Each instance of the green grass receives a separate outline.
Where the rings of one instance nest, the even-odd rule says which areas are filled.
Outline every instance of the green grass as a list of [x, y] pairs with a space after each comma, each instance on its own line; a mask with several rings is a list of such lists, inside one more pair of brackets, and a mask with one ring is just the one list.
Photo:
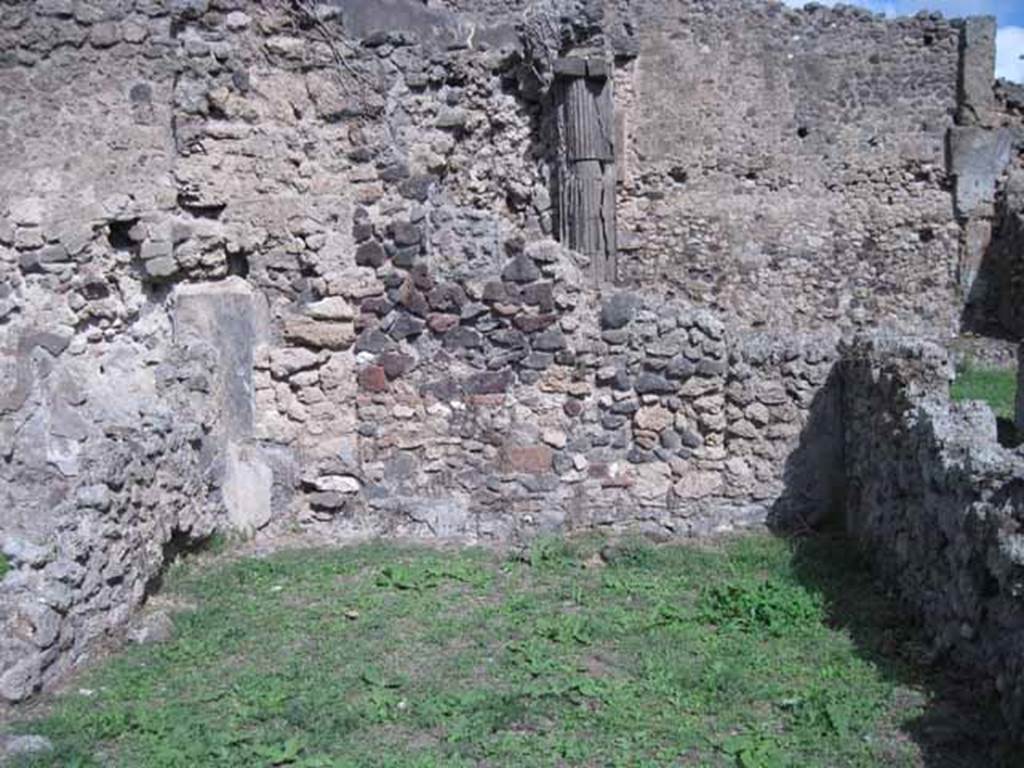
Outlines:
[[904, 614], [877, 593], [847, 543], [826, 538], [796, 546], [769, 537], [751, 537], [712, 549], [625, 542], [545, 540], [515, 558], [478, 550], [445, 551], [375, 545], [331, 551], [290, 552], [208, 568], [189, 564], [171, 570], [165, 588], [179, 604], [195, 606], [176, 615], [176, 638], [167, 644], [130, 648], [78, 678], [36, 718], [16, 727], [52, 738], [57, 752], [27, 766], [178, 768], [396, 766], [833, 766], [923, 766], [922, 748], [909, 734], [927, 710], [930, 693], [913, 666], [877, 649], [914, 647]]
[[10, 570], [10, 565], [8, 559], [6, 555], [0, 552], [0, 581], [4, 578]]
[[956, 380], [951, 388], [951, 395], [955, 401], [978, 400], [986, 402], [991, 408], [998, 418], [1013, 420], [1015, 413], [1015, 400], [1017, 388], [1016, 371], [1010, 369], [986, 368], [967, 365], [958, 371]]

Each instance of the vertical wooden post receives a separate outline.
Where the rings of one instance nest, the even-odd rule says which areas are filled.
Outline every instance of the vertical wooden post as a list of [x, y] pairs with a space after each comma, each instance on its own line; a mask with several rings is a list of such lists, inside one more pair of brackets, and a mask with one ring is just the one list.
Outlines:
[[566, 58], [555, 62], [556, 83], [555, 102], [560, 147], [558, 177], [559, 230], [563, 244], [589, 257], [591, 281], [596, 285], [615, 281], [617, 272], [616, 231], [614, 125], [611, 83], [606, 62], [601, 59]]

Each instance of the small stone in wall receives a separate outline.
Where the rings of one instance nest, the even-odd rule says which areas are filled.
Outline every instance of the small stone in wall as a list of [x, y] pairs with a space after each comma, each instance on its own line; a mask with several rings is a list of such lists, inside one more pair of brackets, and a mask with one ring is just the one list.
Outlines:
[[767, 425], [770, 420], [770, 413], [767, 407], [760, 403], [754, 403], [747, 408], [744, 412], [746, 416], [753, 424], [761, 426]]
[[673, 425], [675, 417], [668, 409], [660, 406], [640, 408], [634, 416], [634, 421], [638, 429], [656, 432], [660, 432]]
[[361, 489], [362, 485], [358, 479], [349, 475], [340, 475], [333, 474], [329, 475], [322, 475], [312, 479], [311, 484], [318, 490], [324, 492], [332, 492], [347, 495], [358, 493]]
[[464, 388], [467, 394], [476, 395], [497, 394], [506, 392], [514, 380], [514, 374], [509, 368], [501, 371], [490, 371], [472, 375], [467, 378], [464, 383]]
[[414, 367], [415, 361], [411, 356], [397, 352], [385, 352], [380, 355], [377, 362], [384, 370], [388, 380], [392, 380], [402, 376]]
[[601, 310], [601, 328], [607, 330], [614, 330], [622, 328], [630, 322], [643, 302], [633, 294], [624, 293], [613, 296], [604, 303]]
[[380, 353], [386, 348], [389, 343], [389, 339], [383, 332], [375, 328], [365, 330], [360, 334], [355, 343], [355, 352], [361, 352]]
[[107, 486], [102, 484], [94, 484], [81, 487], [76, 491], [76, 501], [79, 508], [90, 508], [100, 510], [104, 510], [109, 509], [111, 502], [109, 490]]
[[362, 369], [358, 375], [358, 381], [361, 387], [366, 390], [372, 392], [385, 392], [388, 388], [388, 382], [385, 370], [382, 366], [376, 365], [371, 365]]
[[543, 314], [533, 315], [521, 313], [516, 315], [513, 321], [516, 328], [525, 333], [532, 334], [543, 330], [553, 324], [556, 320], [557, 316], [553, 314]]
[[355, 338], [354, 326], [350, 323], [338, 322], [321, 322], [304, 318], [293, 318], [284, 321], [284, 335], [286, 339], [294, 343], [314, 348], [322, 348], [334, 350], [343, 350], [351, 346]]
[[483, 338], [478, 332], [470, 328], [464, 327], [458, 327], [445, 334], [444, 339], [444, 345], [446, 349], [477, 349], [483, 346]]
[[552, 429], [550, 430], [545, 430], [542, 436], [543, 442], [552, 447], [559, 450], [565, 447], [567, 443], [567, 436], [563, 431]]
[[327, 491], [308, 494], [307, 498], [311, 507], [315, 510], [330, 512], [335, 512], [344, 508], [348, 502], [346, 496], [336, 492]]
[[363, 243], [357, 247], [355, 255], [356, 265], [376, 268], [382, 266], [386, 260], [386, 253], [382, 245], [374, 239]]
[[645, 372], [638, 376], [634, 386], [636, 390], [639, 394], [671, 394], [676, 392], [676, 385], [670, 382], [665, 378], [659, 375]]
[[172, 256], [162, 256], [145, 261], [143, 266], [146, 276], [152, 279], [157, 280], [167, 279], [177, 274], [179, 268], [177, 263]]
[[285, 348], [272, 350], [270, 354], [270, 369], [273, 376], [280, 379], [288, 377], [298, 372], [308, 370], [316, 366], [320, 361], [320, 354], [304, 348]]
[[556, 329], [550, 329], [538, 334], [533, 340], [533, 345], [534, 349], [547, 352], [559, 351], [565, 349], [566, 345], [566, 341], [562, 332]]
[[420, 335], [423, 331], [425, 326], [425, 322], [409, 315], [403, 314], [393, 323], [389, 331], [390, 335], [393, 339], [399, 340]]
[[419, 227], [409, 222], [397, 222], [392, 225], [391, 233], [396, 245], [400, 247], [413, 246], [418, 245], [421, 241], [422, 237], [422, 233]]
[[233, 11], [228, 13], [225, 19], [225, 23], [228, 29], [232, 31], [238, 31], [247, 28], [251, 21], [249, 16], [245, 13], [241, 11]]
[[431, 313], [427, 318], [427, 324], [431, 331], [435, 333], [442, 334], [447, 332], [459, 324], [460, 320], [458, 315], [442, 313]]
[[674, 489], [675, 495], [682, 499], [699, 499], [714, 495], [722, 491], [723, 485], [722, 477], [718, 473], [710, 472], [695, 472], [684, 475], [675, 485]]
[[352, 307], [346, 299], [334, 295], [309, 304], [306, 308], [306, 314], [315, 319], [333, 321], [349, 321], [354, 319], [355, 313]]
[[540, 279], [541, 275], [540, 271], [532, 259], [524, 254], [520, 253], [508, 264], [502, 274], [502, 278], [507, 281], [517, 283], [528, 283]]
[[508, 446], [504, 449], [505, 463], [506, 470], [514, 473], [533, 474], [542, 474], [552, 471], [553, 450], [545, 445], [535, 445], [533, 446]]

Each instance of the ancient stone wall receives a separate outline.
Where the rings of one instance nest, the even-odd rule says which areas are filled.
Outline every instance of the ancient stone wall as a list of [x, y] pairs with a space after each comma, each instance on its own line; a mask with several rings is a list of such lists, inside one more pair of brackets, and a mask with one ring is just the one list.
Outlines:
[[952, 370], [946, 351], [934, 345], [906, 339], [862, 339], [844, 349], [841, 370], [846, 478], [846, 526], [869, 553], [886, 582], [895, 588], [935, 637], [935, 651], [978, 671], [995, 682], [1009, 727], [1019, 736], [1024, 716], [1024, 630], [1021, 625], [1024, 591], [1024, 458], [998, 444], [995, 419], [988, 407], [981, 403], [951, 404], [948, 391]]
[[[0, 650], [0, 695], [17, 699], [54, 676], [96, 635], [122, 623], [164, 563], [164, 543], [199, 540], [215, 528], [269, 534], [297, 525], [340, 536], [387, 534], [505, 540], [551, 530], [644, 528], [664, 534], [695, 535], [764, 522], [770, 511], [813, 517], [833, 491], [838, 404], [825, 393], [839, 338], [853, 327], [892, 324], [943, 336], [959, 313], [956, 278], [963, 228], [955, 216], [943, 145], [962, 98], [963, 26], [929, 16], [891, 23], [850, 9], [797, 11], [754, 0], [719, 2], [484, 2], [228, 0], [44, 0], [0, 6], [0, 369], [0, 526], [15, 569], [3, 584], [12, 641]], [[551, 88], [557, 59], [608, 65], [615, 113], [612, 138], [616, 187], [618, 280], [560, 241], [559, 125]], [[84, 573], [38, 623], [58, 627], [53, 640], [18, 608], [72, 563]]]
[[638, 6], [640, 55], [620, 69], [618, 98], [625, 99], [624, 201], [619, 212], [624, 242], [636, 248], [620, 257], [627, 279], [665, 286], [699, 304], [718, 307], [744, 325], [787, 328], [893, 326], [942, 335], [956, 326], [956, 278], [960, 233], [951, 211], [944, 144], [956, 110], [959, 30], [955, 24], [927, 15], [892, 21], [849, 7], [796, 12], [779, 4], [708, 2], [661, 3], [649, 0]]

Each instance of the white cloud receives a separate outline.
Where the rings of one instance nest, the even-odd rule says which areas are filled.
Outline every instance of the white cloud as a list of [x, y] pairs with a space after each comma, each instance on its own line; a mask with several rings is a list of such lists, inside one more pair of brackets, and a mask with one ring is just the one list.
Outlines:
[[1008, 26], [999, 29], [997, 33], [997, 52], [996, 73], [998, 77], [1002, 77], [1020, 83], [1024, 83], [1024, 62], [1021, 58], [1024, 54], [1024, 27]]

